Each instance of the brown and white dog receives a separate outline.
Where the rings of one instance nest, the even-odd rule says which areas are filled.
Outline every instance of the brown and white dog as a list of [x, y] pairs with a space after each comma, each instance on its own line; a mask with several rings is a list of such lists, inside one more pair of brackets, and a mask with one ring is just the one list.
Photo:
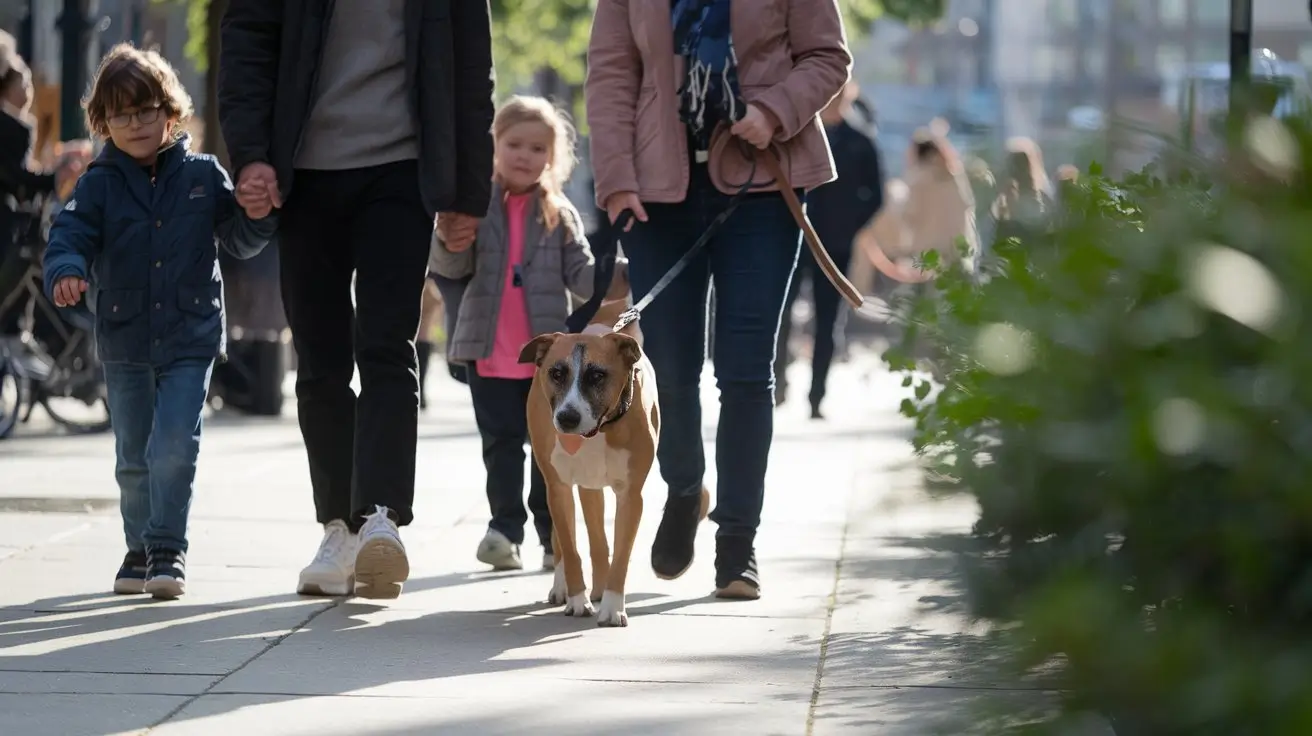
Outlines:
[[[564, 606], [566, 616], [591, 616], [594, 612], [591, 602], [598, 601], [597, 620], [599, 626], [627, 626], [624, 585], [643, 509], [642, 490], [654, 462], [659, 433], [659, 416], [654, 373], [641, 348], [641, 335], [635, 322], [619, 332], [612, 332], [613, 324], [628, 305], [628, 283], [618, 269], [607, 300], [583, 334], [552, 333], [535, 338], [523, 347], [519, 362], [534, 362], [537, 366], [527, 406], [527, 419], [534, 456], [546, 482], [553, 525], [555, 576], [548, 602]], [[577, 485], [588, 537], [592, 569], [592, 596], [587, 595], [577, 543], [573, 488]], [[613, 560], [610, 554], [604, 528], [604, 487], [610, 487], [616, 496]]]

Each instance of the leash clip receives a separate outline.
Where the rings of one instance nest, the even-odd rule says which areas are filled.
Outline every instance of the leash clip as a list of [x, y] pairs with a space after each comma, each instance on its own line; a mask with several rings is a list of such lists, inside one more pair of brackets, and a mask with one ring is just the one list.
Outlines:
[[612, 332], [619, 332], [629, 325], [639, 320], [640, 316], [639, 310], [633, 307], [631, 307], [623, 311], [612, 328]]

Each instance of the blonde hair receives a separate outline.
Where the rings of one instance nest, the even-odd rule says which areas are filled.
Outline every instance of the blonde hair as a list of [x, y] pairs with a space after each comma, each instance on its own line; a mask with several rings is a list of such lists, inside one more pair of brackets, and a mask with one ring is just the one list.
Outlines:
[[575, 148], [577, 133], [567, 114], [542, 97], [517, 95], [512, 97], [498, 110], [493, 123], [493, 138], [497, 141], [509, 130], [515, 126], [526, 123], [539, 123], [547, 127], [552, 133], [553, 142], [548, 153], [547, 165], [539, 181], [542, 221], [548, 230], [553, 230], [561, 223], [561, 212], [573, 209], [564, 192], [564, 186], [577, 163]]
[[82, 103], [85, 110], [88, 129], [100, 139], [109, 138], [108, 118], [119, 111], [158, 104], [168, 119], [175, 124], [174, 135], [179, 137], [184, 131], [182, 127], [193, 115], [192, 100], [179, 80], [175, 69], [156, 50], [139, 50], [127, 42], [115, 46], [102, 58], [89, 93]]

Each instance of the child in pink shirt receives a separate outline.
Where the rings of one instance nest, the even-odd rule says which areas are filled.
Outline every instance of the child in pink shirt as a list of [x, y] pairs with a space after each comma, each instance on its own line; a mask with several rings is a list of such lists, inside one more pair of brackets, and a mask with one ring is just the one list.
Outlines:
[[578, 214], [562, 193], [574, 161], [574, 132], [564, 115], [543, 98], [515, 96], [498, 111], [493, 127], [495, 146], [493, 198], [486, 218], [480, 223], [473, 246], [459, 248], [440, 242], [429, 264], [439, 275], [456, 280], [473, 275], [461, 301], [456, 327], [448, 345], [448, 361], [471, 364], [468, 377], [476, 421], [481, 434], [491, 520], [475, 556], [498, 571], [523, 569], [520, 551], [528, 518], [523, 499], [525, 461], [531, 463], [528, 504], [543, 552], [543, 569], [552, 569], [551, 522], [544, 479], [525, 448], [528, 438], [526, 407], [535, 367], [517, 362], [523, 345], [539, 334], [565, 331], [571, 292], [585, 300], [592, 292], [593, 260]]

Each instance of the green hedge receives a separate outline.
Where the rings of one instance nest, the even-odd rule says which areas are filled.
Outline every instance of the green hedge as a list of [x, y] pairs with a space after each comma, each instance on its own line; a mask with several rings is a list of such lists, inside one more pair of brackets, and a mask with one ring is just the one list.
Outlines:
[[994, 245], [982, 283], [956, 270], [939, 276], [934, 293], [904, 304], [908, 330], [904, 344], [885, 355], [893, 369], [906, 369], [927, 347], [942, 385], [908, 372], [905, 384], [915, 390], [902, 409], [916, 421], [915, 447], [948, 491], [973, 494], [982, 509], [975, 531], [991, 550], [973, 560], [972, 599], [977, 614], [1013, 624], [1014, 660], [1025, 667], [1058, 664], [1068, 712], [1096, 710], [1113, 715], [1121, 732], [1153, 734], [1312, 734], [1312, 177], [1312, 127], [1263, 119], [1248, 128], [1244, 143], [1223, 162], [1187, 161], [1168, 176], [1150, 170], [1115, 182], [1094, 171], [1064, 190], [1051, 222]]

